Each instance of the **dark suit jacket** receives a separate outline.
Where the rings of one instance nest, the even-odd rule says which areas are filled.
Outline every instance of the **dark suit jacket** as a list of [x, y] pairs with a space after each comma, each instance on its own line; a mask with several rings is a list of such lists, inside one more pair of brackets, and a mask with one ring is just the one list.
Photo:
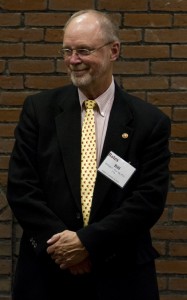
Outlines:
[[[163, 212], [168, 188], [168, 166], [170, 154], [168, 148], [168, 140], [170, 133], [170, 119], [154, 106], [124, 92], [116, 84], [115, 97], [109, 120], [108, 127], [101, 158], [101, 163], [111, 150], [135, 167], [136, 171], [123, 189], [98, 172], [96, 182], [91, 211], [89, 226], [83, 227], [80, 196], [80, 185], [81, 117], [80, 106], [76, 87], [70, 85], [65, 87], [47, 91], [28, 97], [25, 102], [18, 126], [15, 132], [16, 139], [10, 162], [8, 182], [7, 198], [14, 213], [23, 230], [23, 235], [20, 248], [20, 254], [17, 269], [17, 282], [22, 281], [25, 286], [38, 289], [39, 281], [35, 282], [36, 273], [42, 274], [42, 268], [52, 276], [53, 263], [46, 253], [46, 242], [53, 234], [68, 229], [76, 232], [90, 254], [95, 270], [100, 269], [101, 273], [109, 270], [119, 273], [119, 267], [135, 264], [143, 264], [157, 257], [157, 252], [152, 248], [149, 230], [157, 221]], [[122, 133], [128, 133], [128, 138], [122, 138]], [[106, 266], [110, 266], [107, 270]]]

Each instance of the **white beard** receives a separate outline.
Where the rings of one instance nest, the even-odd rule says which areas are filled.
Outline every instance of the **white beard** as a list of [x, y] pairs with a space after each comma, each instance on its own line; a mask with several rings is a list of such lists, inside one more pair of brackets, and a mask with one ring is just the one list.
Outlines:
[[78, 77], [74, 76], [73, 72], [72, 71], [70, 78], [71, 76], [71, 80], [74, 85], [78, 87], [83, 87], [87, 86], [91, 83], [93, 79], [91, 75], [89, 74], [85, 74], [84, 76]]

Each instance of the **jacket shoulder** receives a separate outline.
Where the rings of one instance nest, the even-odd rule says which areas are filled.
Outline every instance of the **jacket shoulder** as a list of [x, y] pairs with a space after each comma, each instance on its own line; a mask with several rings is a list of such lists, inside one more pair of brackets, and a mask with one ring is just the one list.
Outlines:
[[27, 102], [27, 99], [32, 99], [33, 102], [38, 101], [50, 101], [55, 99], [59, 99], [60, 96], [60, 99], [62, 95], [64, 96], [68, 95], [68, 94], [76, 91], [76, 87], [70, 84], [71, 85], [63, 86], [65, 87], [60, 87], [43, 91], [39, 92], [35, 94], [33, 94], [29, 96], [25, 99]]

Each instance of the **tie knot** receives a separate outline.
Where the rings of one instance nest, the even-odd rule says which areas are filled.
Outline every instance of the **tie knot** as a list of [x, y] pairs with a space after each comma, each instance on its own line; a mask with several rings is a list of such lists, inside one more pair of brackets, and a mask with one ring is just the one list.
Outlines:
[[94, 100], [85, 100], [85, 105], [86, 109], [94, 109], [94, 108], [96, 105], [96, 101]]

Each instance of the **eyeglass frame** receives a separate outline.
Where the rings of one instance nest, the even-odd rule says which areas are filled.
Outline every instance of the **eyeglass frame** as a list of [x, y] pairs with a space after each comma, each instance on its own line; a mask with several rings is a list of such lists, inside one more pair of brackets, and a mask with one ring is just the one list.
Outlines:
[[[62, 48], [60, 49], [60, 53], [61, 53], [63, 58], [65, 59], [70, 58], [73, 54], [74, 53], [79, 57], [84, 57], [88, 56], [97, 51], [108, 45], [112, 44], [115, 41], [111, 41], [109, 42], [108, 42], [101, 46], [93, 49], [81, 48], [76, 49], [66, 48]], [[83, 53], [79, 53], [79, 51], [86, 51], [86, 53], [82, 54]], [[67, 53], [63, 53], [63, 51], [67, 51], [68, 52], [69, 50], [69, 54]]]

